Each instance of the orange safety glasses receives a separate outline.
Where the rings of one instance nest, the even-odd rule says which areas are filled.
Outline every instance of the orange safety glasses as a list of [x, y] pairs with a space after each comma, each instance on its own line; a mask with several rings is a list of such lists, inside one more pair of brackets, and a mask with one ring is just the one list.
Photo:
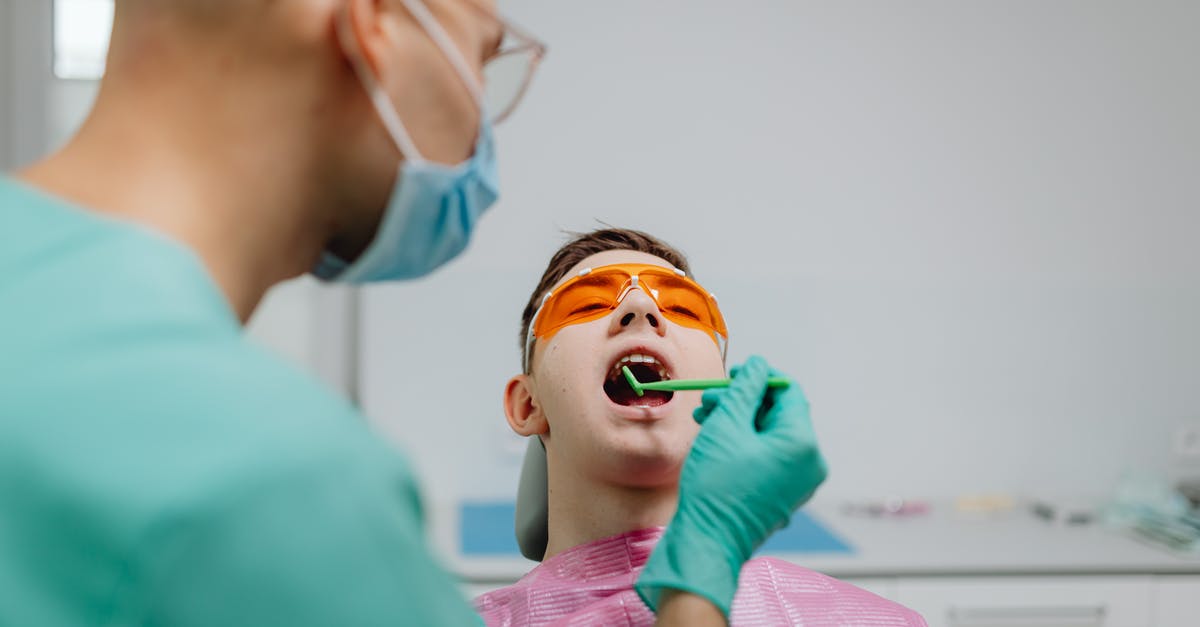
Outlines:
[[526, 344], [527, 361], [534, 338], [547, 340], [564, 327], [599, 319], [613, 312], [632, 289], [640, 289], [653, 300], [664, 317], [682, 326], [701, 330], [711, 335], [723, 352], [728, 336], [727, 328], [714, 296], [680, 270], [651, 264], [614, 264], [584, 270], [546, 295], [531, 322]]

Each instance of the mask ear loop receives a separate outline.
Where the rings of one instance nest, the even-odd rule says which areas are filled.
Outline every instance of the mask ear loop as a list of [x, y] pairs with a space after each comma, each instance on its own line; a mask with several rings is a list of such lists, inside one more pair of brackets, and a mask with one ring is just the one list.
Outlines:
[[[399, 117], [396, 108], [366, 63], [350, 24], [349, 9], [347, 4], [338, 14], [336, 29], [339, 39], [381, 119], [406, 160], [413, 163], [423, 163], [427, 161], [419, 151]], [[476, 105], [482, 124], [483, 116], [483, 95], [481, 86], [459, 50], [445, 30], [420, 0], [402, 0], [405, 7], [440, 49], [460, 77]]]
[[411, 163], [422, 163], [426, 161], [417, 148], [399, 117], [395, 105], [386, 94], [365, 61], [350, 23], [349, 6], [345, 5], [338, 14], [336, 31], [353, 68], [363, 84], [380, 118], [405, 159]]
[[457, 72], [476, 103], [478, 111], [482, 114], [483, 108], [483, 91], [471, 68], [456, 45], [453, 40], [421, 0], [402, 0], [405, 7], [425, 30], [430, 37], [445, 55]]

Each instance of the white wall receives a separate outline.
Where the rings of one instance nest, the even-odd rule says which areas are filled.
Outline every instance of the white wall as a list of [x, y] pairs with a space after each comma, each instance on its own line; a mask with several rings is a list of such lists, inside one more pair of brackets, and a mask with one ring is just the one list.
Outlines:
[[0, 170], [11, 167], [13, 159], [10, 155], [13, 120], [11, 114], [13, 93], [12, 40], [9, 33], [12, 23], [10, 0], [0, 0]]
[[44, 95], [48, 81], [51, 56], [50, 25], [50, 3], [19, 0], [0, 0], [0, 96], [5, 102], [0, 108], [0, 168], [7, 169], [31, 160], [44, 150], [47, 128], [46, 103]]
[[[359, 361], [353, 343], [356, 301], [350, 291], [328, 292], [305, 280], [274, 292], [252, 325], [253, 334], [340, 386], [352, 386], [358, 367], [365, 406], [378, 424], [413, 453], [433, 501], [512, 494], [521, 442], [507, 432], [500, 409], [500, 387], [518, 368], [516, 332], [520, 308], [561, 236], [558, 228], [589, 229], [599, 220], [658, 233], [690, 253], [698, 277], [721, 296], [733, 329], [731, 358], [760, 352], [806, 384], [833, 472], [825, 495], [949, 495], [973, 491], [1104, 492], [1125, 468], [1180, 472], [1167, 443], [1174, 425], [1200, 421], [1199, 253], [1200, 75], [1195, 70], [1200, 44], [1193, 31], [1200, 5], [1188, 2], [858, 3], [666, 1], [652, 3], [512, 0], [504, 9], [551, 43], [551, 52], [526, 103], [499, 132], [504, 195], [466, 257], [428, 281], [370, 291], [361, 315], [366, 340]], [[6, 167], [22, 162], [64, 139], [85, 112], [94, 86], [49, 80], [48, 11], [43, 3], [2, 0], [0, 94], [9, 113]], [[481, 294], [492, 306], [472, 309]]]
[[505, 380], [519, 369], [516, 334], [521, 309], [564, 229], [589, 230], [601, 221], [656, 232], [689, 253], [699, 279], [720, 296], [732, 328], [731, 359], [760, 352], [805, 384], [832, 469], [825, 496], [946, 496], [985, 491], [1046, 494], [1104, 494], [1125, 470], [1181, 471], [1169, 454], [1170, 434], [1177, 424], [1200, 422], [1200, 141], [1199, 4], [1187, 2], [838, 3], [613, 0], [609, 2], [511, 0], [502, 4], [510, 15], [550, 43], [550, 54], [524, 105], [499, 131], [503, 195], [466, 257], [426, 282], [370, 290], [363, 304], [362, 392], [365, 409], [418, 460], [432, 502], [513, 495], [520, 445], [505, 426], [499, 397]]
[[312, 277], [303, 277], [279, 285], [272, 289], [256, 311], [246, 329], [251, 339], [267, 347], [283, 357], [313, 373], [333, 388], [355, 399], [358, 361], [357, 344], [358, 295], [356, 288], [324, 285]]

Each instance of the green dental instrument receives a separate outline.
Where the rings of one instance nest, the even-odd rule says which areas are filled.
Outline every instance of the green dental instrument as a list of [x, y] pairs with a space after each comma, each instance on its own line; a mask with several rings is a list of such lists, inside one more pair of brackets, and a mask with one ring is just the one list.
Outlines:
[[[645, 391], [671, 391], [700, 390], [730, 386], [732, 378], [708, 379], [665, 380], [646, 383], [639, 382], [633, 374], [628, 366], [623, 366], [622, 371], [627, 381], [639, 397], [643, 396]], [[781, 389], [789, 387], [791, 383], [788, 378], [772, 376], [768, 380], [768, 387]]]

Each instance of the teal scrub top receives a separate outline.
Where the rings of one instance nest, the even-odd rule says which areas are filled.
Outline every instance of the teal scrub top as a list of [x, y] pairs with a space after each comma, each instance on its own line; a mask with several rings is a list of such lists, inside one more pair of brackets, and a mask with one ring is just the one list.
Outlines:
[[192, 251], [147, 229], [83, 210], [0, 176], [0, 625], [198, 625], [466, 625], [480, 622], [426, 546], [419, 499], [411, 471], [399, 455], [371, 433], [361, 415], [315, 380], [247, 341], [232, 310]]

